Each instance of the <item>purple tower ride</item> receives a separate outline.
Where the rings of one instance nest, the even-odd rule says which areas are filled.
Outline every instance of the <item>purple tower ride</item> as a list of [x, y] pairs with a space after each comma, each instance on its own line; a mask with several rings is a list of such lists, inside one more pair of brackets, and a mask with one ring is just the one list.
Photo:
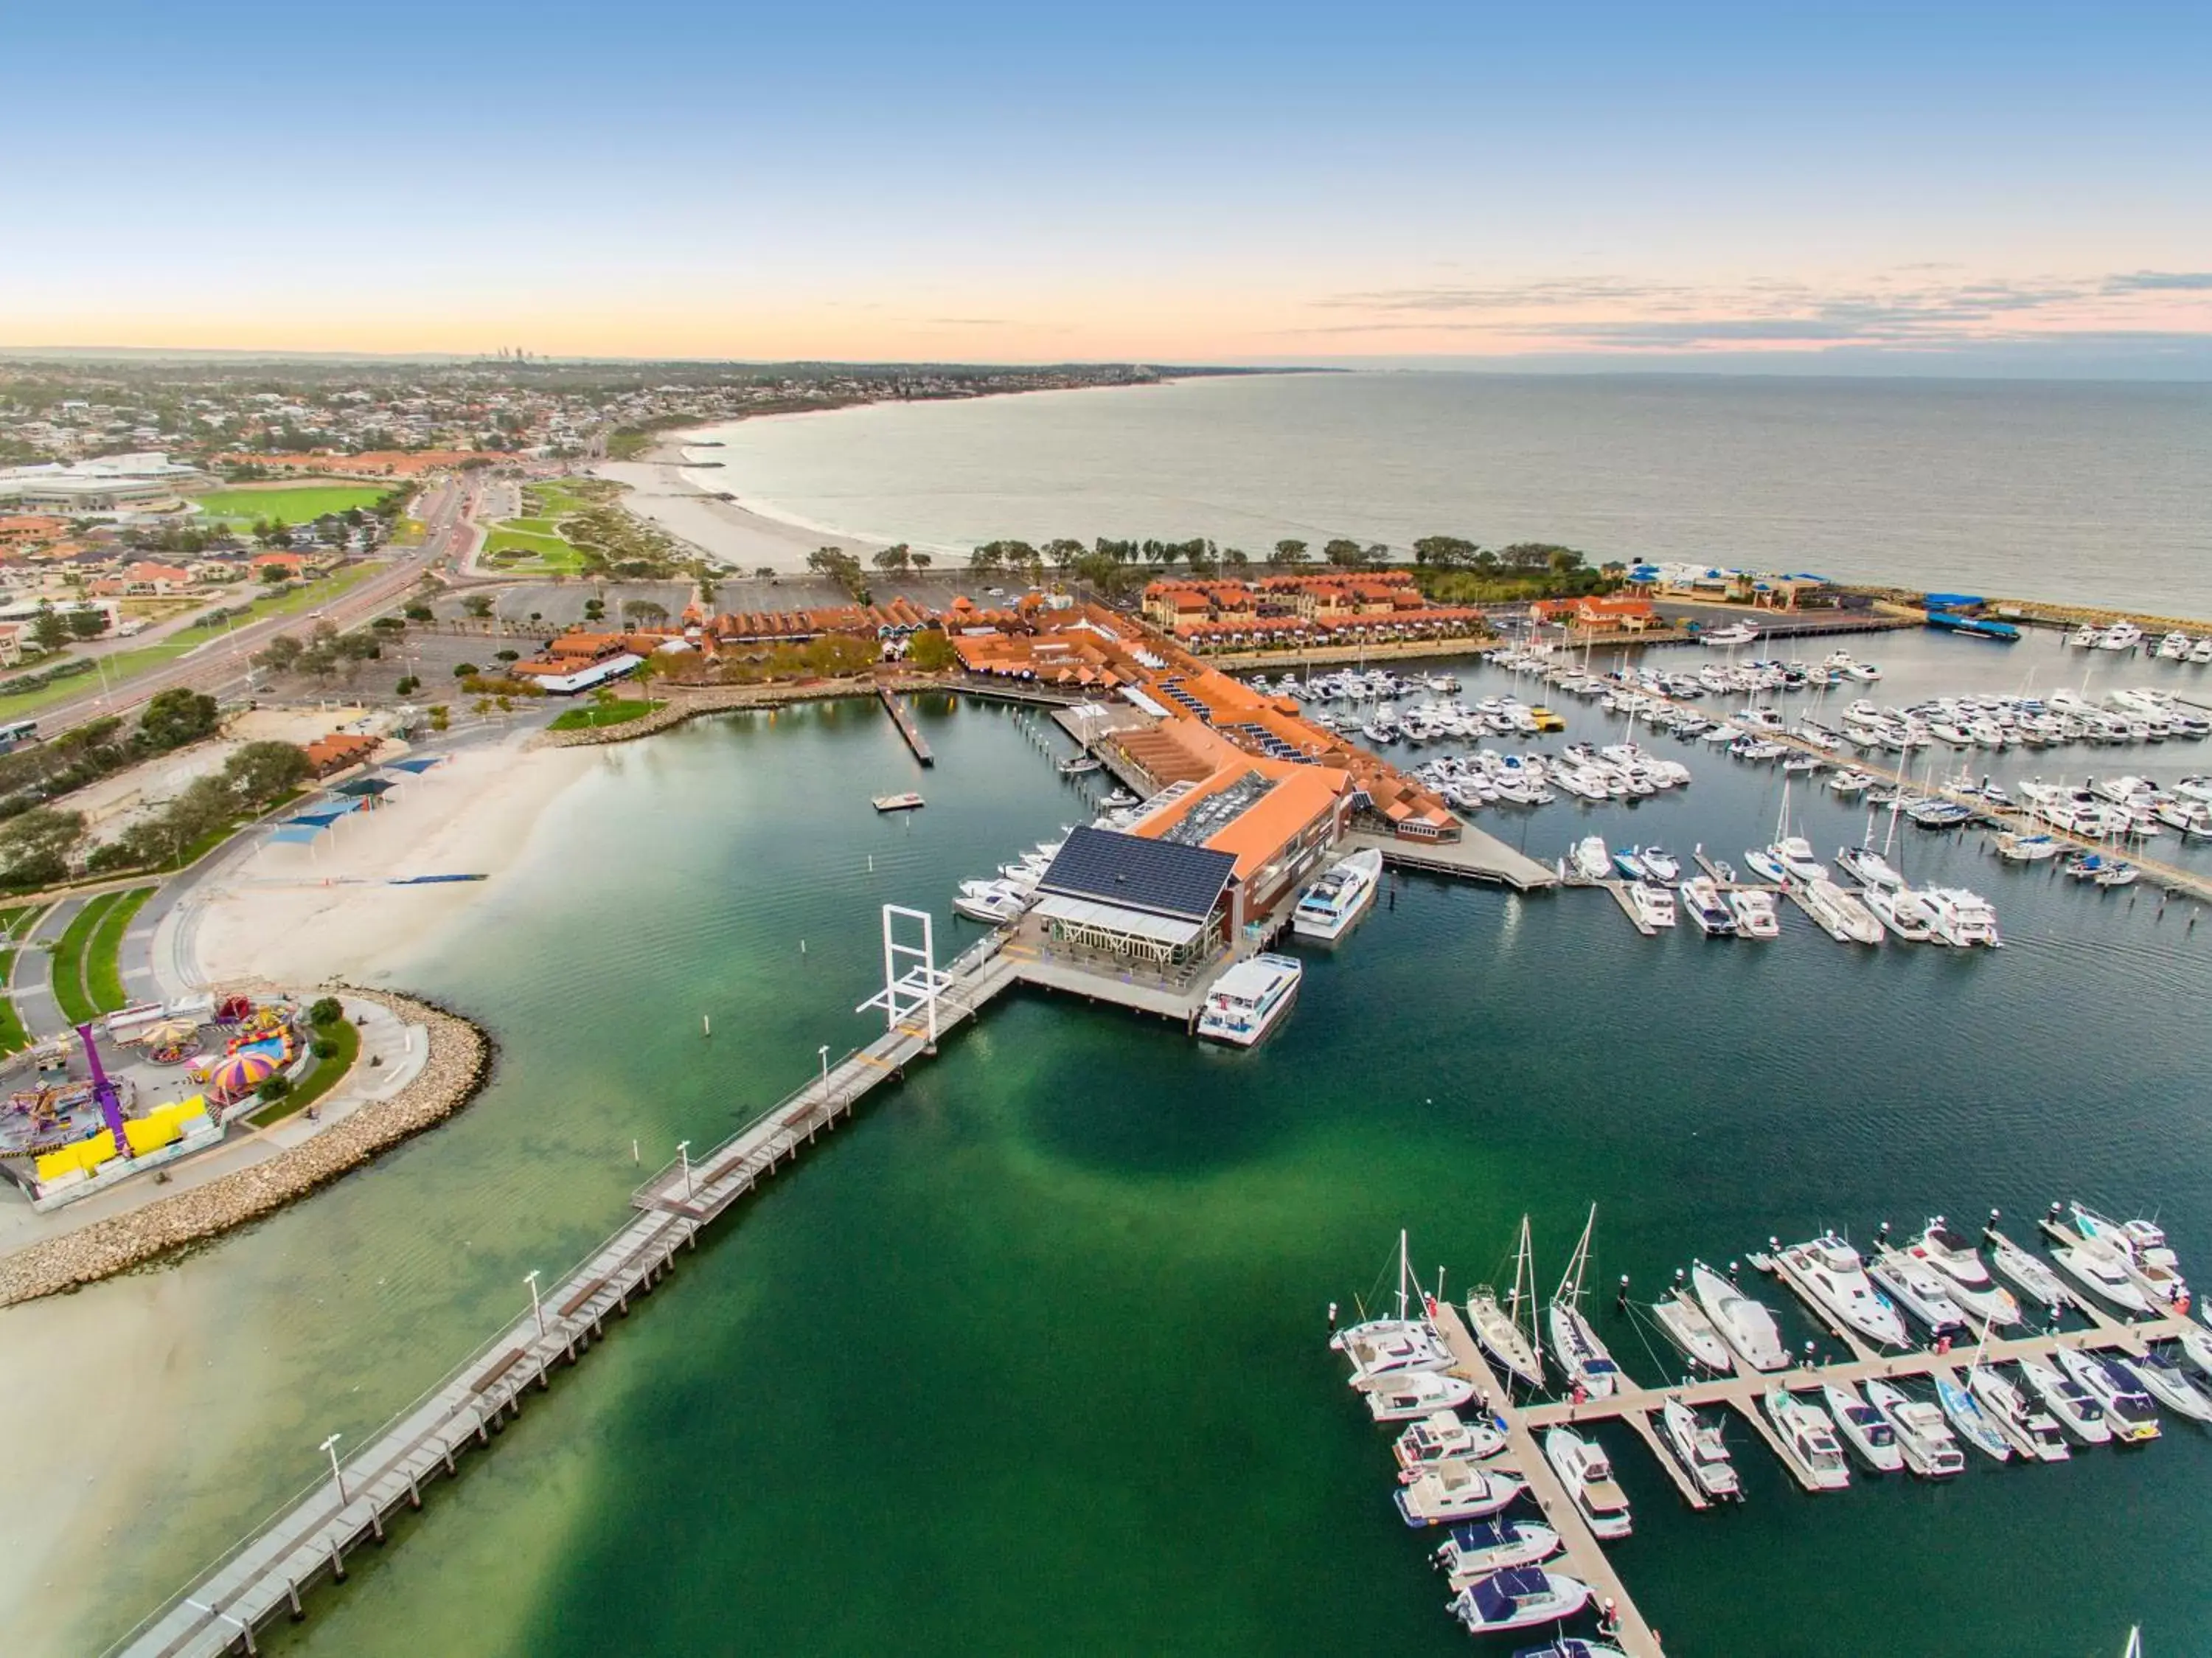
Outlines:
[[118, 1155], [128, 1160], [134, 1155], [125, 1131], [118, 1092], [112, 1081], [106, 1076], [94, 1039], [92, 1025], [84, 1023], [75, 1027], [83, 1045], [97, 1101]]

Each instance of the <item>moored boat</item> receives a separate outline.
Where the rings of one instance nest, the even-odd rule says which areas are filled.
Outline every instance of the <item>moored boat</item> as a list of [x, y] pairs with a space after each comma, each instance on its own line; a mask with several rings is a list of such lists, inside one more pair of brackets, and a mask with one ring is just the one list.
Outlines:
[[1661, 1428], [1665, 1439], [1699, 1490], [1708, 1497], [1741, 1500], [1741, 1484], [1718, 1426], [1700, 1421], [1691, 1407], [1671, 1397], [1662, 1405]]
[[1962, 1472], [1966, 1459], [1937, 1407], [1928, 1401], [1911, 1398], [1891, 1382], [1876, 1379], [1865, 1383], [1865, 1396], [1892, 1429], [1906, 1466], [1913, 1473], [1927, 1478], [1948, 1478]]
[[1292, 914], [1292, 930], [1297, 937], [1330, 942], [1342, 936], [1371, 907], [1382, 871], [1382, 853], [1370, 848], [1358, 850], [1334, 865], [1300, 895]]
[[1627, 1498], [1615, 1481], [1603, 1448], [1567, 1427], [1553, 1427], [1544, 1435], [1543, 1451], [1547, 1460], [1588, 1523], [1593, 1534], [1601, 1540], [1616, 1540], [1630, 1534], [1633, 1525]]
[[1840, 1490], [1848, 1486], [1850, 1478], [1847, 1461], [1826, 1413], [1819, 1407], [1778, 1386], [1765, 1393], [1761, 1402], [1773, 1426], [1784, 1455], [1805, 1484], [1812, 1490]]
[[2021, 1387], [1994, 1365], [1978, 1365], [1968, 1374], [1967, 1387], [1990, 1421], [2011, 1441], [2016, 1449], [2033, 1460], [2047, 1462], [2068, 1460], [2072, 1453], [2062, 1426], [2049, 1412], [2036, 1406]]
[[1263, 952], [1231, 966], [1209, 988], [1196, 1032], [1202, 1038], [1243, 1046], [1253, 1046], [1277, 1024], [1295, 1001], [1304, 966], [1291, 957]]
[[2000, 1463], [2009, 1460], [2012, 1448], [1966, 1387], [1952, 1377], [1939, 1374], [1934, 1378], [1939, 1404], [1946, 1417], [1964, 1441]]
[[1588, 1585], [1577, 1579], [1535, 1567], [1520, 1567], [1500, 1571], [1470, 1586], [1453, 1599], [1448, 1608], [1471, 1633], [1480, 1634], [1522, 1629], [1565, 1619], [1580, 1611], [1591, 1597]]
[[2157, 1409], [2140, 1378], [2100, 1354], [2062, 1347], [2053, 1354], [2061, 1370], [2097, 1403], [2113, 1439], [2124, 1443], [2142, 1442], [2160, 1436], [2160, 1428]]
[[1902, 1318], [1869, 1280], [1857, 1251], [1831, 1232], [1817, 1239], [1781, 1251], [1779, 1258], [1821, 1306], [1860, 1335], [1879, 1345], [1903, 1347], [1908, 1341]]
[[1432, 1465], [1394, 1493], [1394, 1502], [1407, 1526], [1418, 1528], [1484, 1518], [1504, 1509], [1527, 1488], [1519, 1479], [1456, 1459]]
[[1860, 1396], [1848, 1382], [1830, 1381], [1822, 1385], [1822, 1399], [1840, 1437], [1864, 1466], [1874, 1472], [1898, 1472], [1905, 1466], [1904, 1454], [1893, 1428], [1881, 1412]]
[[1701, 1306], [1728, 1344], [1749, 1369], [1765, 1372], [1782, 1369], [1790, 1361], [1775, 1316], [1765, 1306], [1743, 1293], [1739, 1287], [1700, 1262], [1692, 1266], [1692, 1286]]
[[1653, 1317], [1670, 1339], [1692, 1363], [1711, 1375], [1726, 1375], [1735, 1368], [1735, 1355], [1709, 1318], [1686, 1290], [1678, 1287], [1666, 1297], [1652, 1305]]
[[1559, 1551], [1561, 1541], [1554, 1529], [1537, 1522], [1501, 1516], [1455, 1527], [1436, 1552], [1436, 1560], [1455, 1590], [1499, 1570], [1540, 1563]]
[[2021, 1373], [2027, 1384], [2053, 1417], [2072, 1437], [2084, 1444], [2107, 1444], [2112, 1437], [2112, 1429], [2096, 1399], [2076, 1381], [2066, 1375], [2047, 1358], [2029, 1356], [2018, 1361]]

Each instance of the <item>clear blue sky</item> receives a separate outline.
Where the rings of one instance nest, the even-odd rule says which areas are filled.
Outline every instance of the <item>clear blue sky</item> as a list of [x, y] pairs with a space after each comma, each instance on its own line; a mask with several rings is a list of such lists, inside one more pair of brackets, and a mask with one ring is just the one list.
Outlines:
[[0, 131], [22, 218], [0, 268], [0, 342], [690, 355], [1274, 360], [1364, 357], [1804, 363], [2212, 369], [2212, 7], [1626, 6], [1003, 7], [1000, 5], [173, 7], [17, 11]]

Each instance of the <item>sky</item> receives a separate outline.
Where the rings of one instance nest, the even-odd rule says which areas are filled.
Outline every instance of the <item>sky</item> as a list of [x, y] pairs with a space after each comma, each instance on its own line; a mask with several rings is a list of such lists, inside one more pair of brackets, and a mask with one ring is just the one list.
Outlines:
[[1279, 4], [750, 4], [387, 3], [368, 8], [123, 3], [15, 13], [0, 132], [10, 177], [0, 241], [0, 346], [103, 346], [783, 359], [1419, 363], [2212, 375], [2212, 6], [2000, 5]]

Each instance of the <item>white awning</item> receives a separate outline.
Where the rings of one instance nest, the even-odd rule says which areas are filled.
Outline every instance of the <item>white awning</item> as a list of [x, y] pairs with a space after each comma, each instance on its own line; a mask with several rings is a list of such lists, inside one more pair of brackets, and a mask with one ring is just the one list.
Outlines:
[[1170, 948], [1181, 948], [1199, 937], [1203, 923], [1174, 919], [1111, 905], [1059, 895], [1048, 895], [1034, 905], [1033, 913], [1072, 925], [1087, 926], [1142, 939]]

